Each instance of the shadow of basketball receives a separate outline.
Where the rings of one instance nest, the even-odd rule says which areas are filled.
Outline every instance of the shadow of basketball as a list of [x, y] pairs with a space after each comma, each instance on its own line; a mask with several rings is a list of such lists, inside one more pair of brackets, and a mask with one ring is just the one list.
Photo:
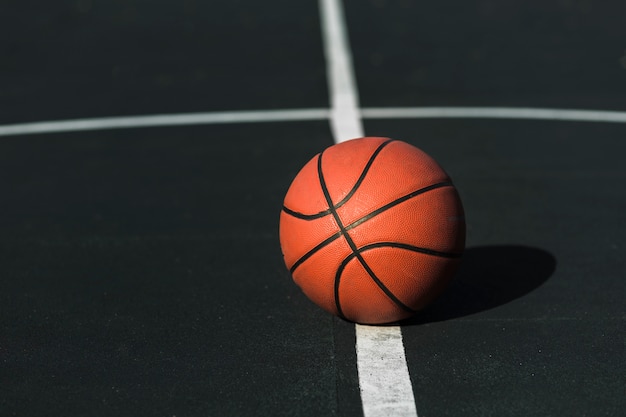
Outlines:
[[499, 306], [526, 295], [547, 281], [556, 269], [556, 260], [554, 256], [542, 249], [516, 245], [506, 245], [502, 246], [485, 246], [466, 249], [460, 268], [447, 290], [432, 304], [412, 318], [402, 322], [401, 325], [413, 325], [447, 320], [466, 316]]

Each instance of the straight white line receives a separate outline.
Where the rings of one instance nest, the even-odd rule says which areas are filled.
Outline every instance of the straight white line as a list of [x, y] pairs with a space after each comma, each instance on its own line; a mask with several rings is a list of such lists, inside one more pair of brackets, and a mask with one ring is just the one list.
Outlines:
[[[363, 411], [365, 417], [387, 417], [392, 416], [417, 417], [413, 392], [405, 356], [400, 326], [384, 327], [364, 326], [355, 324], [357, 366]], [[344, 16], [340, 0], [320, 0], [320, 8], [331, 103], [331, 129], [336, 143], [364, 136], [358, 101], [358, 96]]]
[[[357, 364], [365, 417], [417, 416], [416, 408], [406, 360], [400, 326], [379, 327], [356, 325], [356, 340]], [[362, 396], [367, 393], [367, 397]]]
[[358, 96], [344, 17], [340, 0], [320, 0], [319, 4], [320, 8], [322, 31], [327, 68], [328, 83], [331, 105], [330, 122], [332, 132], [336, 142], [341, 142], [347, 140], [364, 136], [358, 103]]
[[274, 110], [215, 112], [179, 114], [172, 114], [120, 117], [82, 119], [57, 121], [47, 121], [0, 126], [0, 136], [19, 135], [64, 132], [112, 129], [193, 125], [232, 123], [275, 122], [319, 120], [328, 120], [330, 111], [326, 109], [317, 109]]
[[390, 108], [368, 108], [362, 109], [362, 115], [367, 118], [375, 119], [414, 118], [485, 118], [518, 119], [551, 120], [586, 122], [609, 122], [626, 123], [626, 112], [619, 111], [564, 109], [534, 108], [494, 107], [394, 107]]

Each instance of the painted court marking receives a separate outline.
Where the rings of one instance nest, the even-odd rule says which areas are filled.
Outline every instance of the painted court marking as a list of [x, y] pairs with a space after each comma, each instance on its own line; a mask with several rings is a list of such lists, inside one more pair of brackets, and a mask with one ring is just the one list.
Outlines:
[[401, 330], [399, 326], [380, 327], [356, 325], [356, 341], [357, 365], [364, 412], [365, 417], [417, 416], [416, 408], [407, 365]]
[[0, 136], [19, 135], [94, 130], [151, 127], [178, 126], [191, 125], [260, 122], [276, 122], [318, 120], [329, 119], [329, 109], [297, 109], [290, 110], [240, 111], [153, 115], [121, 117], [98, 118], [56, 121], [47, 121], [0, 126]]
[[587, 122], [607, 122], [626, 123], [626, 112], [595, 110], [582, 110], [535, 108], [495, 107], [395, 107], [393, 108], [366, 108], [361, 110], [363, 117], [375, 119], [428, 118], [475, 118], [545, 120], [553, 120]]
[[344, 16], [340, 0], [319, 0], [322, 33], [327, 69], [328, 85], [331, 104], [330, 123], [335, 143], [364, 136], [358, 103], [358, 91], [356, 85]]
[[[79, 119], [73, 120], [47, 121], [15, 124], [0, 126], [0, 136], [12, 136], [97, 130], [218, 124], [313, 121], [318, 120], [332, 120], [332, 110], [311, 107], [310, 109], [276, 110], [262, 110], [176, 114]], [[397, 107], [393, 108], [360, 108], [362, 119], [433, 119], [442, 118], [461, 119], [465, 118], [486, 119], [512, 119], [593, 122], [626, 123], [626, 112], [597, 110], [579, 110], [536, 108], [478, 107]], [[355, 127], [347, 137], [358, 137], [364, 135], [355, 135], [359, 129]], [[335, 111], [334, 118], [338, 117]]]

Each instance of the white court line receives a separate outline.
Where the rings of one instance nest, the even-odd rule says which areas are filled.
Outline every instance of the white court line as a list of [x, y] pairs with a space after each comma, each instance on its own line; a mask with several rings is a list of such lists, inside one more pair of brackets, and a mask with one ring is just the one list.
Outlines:
[[319, 4], [320, 8], [322, 32], [327, 68], [328, 85], [331, 103], [331, 128], [335, 141], [339, 142], [364, 136], [358, 104], [358, 96], [349, 45], [347, 37], [345, 22], [340, 0], [320, 0]]
[[[314, 120], [333, 120], [338, 112], [320, 108], [280, 110], [262, 110], [176, 114], [99, 118], [34, 122], [0, 126], [0, 136], [10, 136], [93, 130], [177, 126], [211, 124], [305, 121]], [[427, 119], [450, 118], [501, 119], [551, 120], [557, 121], [626, 123], [626, 112], [620, 111], [534, 108], [490, 107], [394, 107], [390, 108], [361, 108], [360, 113], [364, 119]], [[343, 139], [362, 136], [362, 127], [353, 124], [353, 128], [339, 128], [340, 131], [351, 132], [343, 135]]]
[[18, 135], [93, 130], [151, 127], [177, 126], [209, 124], [267, 122], [305, 121], [310, 120], [328, 120], [330, 111], [326, 109], [297, 109], [293, 110], [269, 110], [193, 113], [119, 117], [100, 118], [54, 121], [47, 121], [0, 126], [0, 136]]
[[526, 108], [503, 107], [391, 107], [389, 108], [366, 108], [361, 110], [363, 117], [374, 119], [424, 118], [486, 118], [548, 120], [556, 120], [586, 122], [609, 122], [626, 123], [626, 112], [616, 111], [572, 109]]
[[[356, 324], [356, 353], [359, 384], [364, 417], [387, 417], [392, 416], [417, 417], [417, 413], [402, 340], [402, 334], [399, 326], [382, 327], [364, 326]], [[350, 139], [364, 136], [362, 123], [358, 106], [358, 96], [345, 23], [340, 0], [319, 0], [324, 44], [327, 63], [327, 72], [332, 107], [330, 125], [336, 143]]]
[[367, 394], [368, 398], [363, 400], [364, 411], [365, 417], [374, 416], [386, 417], [397, 416], [417, 416], [414, 398], [410, 383], [410, 378], [407, 366], [401, 330], [399, 326], [380, 327], [356, 325], [356, 350], [358, 358], [357, 362], [361, 392]]

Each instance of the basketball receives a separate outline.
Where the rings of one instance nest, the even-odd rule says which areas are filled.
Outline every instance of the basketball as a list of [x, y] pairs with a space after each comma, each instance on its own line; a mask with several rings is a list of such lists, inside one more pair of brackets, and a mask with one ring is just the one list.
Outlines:
[[314, 157], [300, 170], [287, 191], [280, 216], [279, 237], [285, 263], [294, 281], [309, 299], [325, 310], [347, 320], [364, 324], [386, 324], [409, 318], [436, 298], [446, 287], [460, 262], [465, 240], [465, 222], [461, 200], [450, 178], [434, 159], [419, 149], [405, 142], [386, 138], [366, 137], [333, 145]]

